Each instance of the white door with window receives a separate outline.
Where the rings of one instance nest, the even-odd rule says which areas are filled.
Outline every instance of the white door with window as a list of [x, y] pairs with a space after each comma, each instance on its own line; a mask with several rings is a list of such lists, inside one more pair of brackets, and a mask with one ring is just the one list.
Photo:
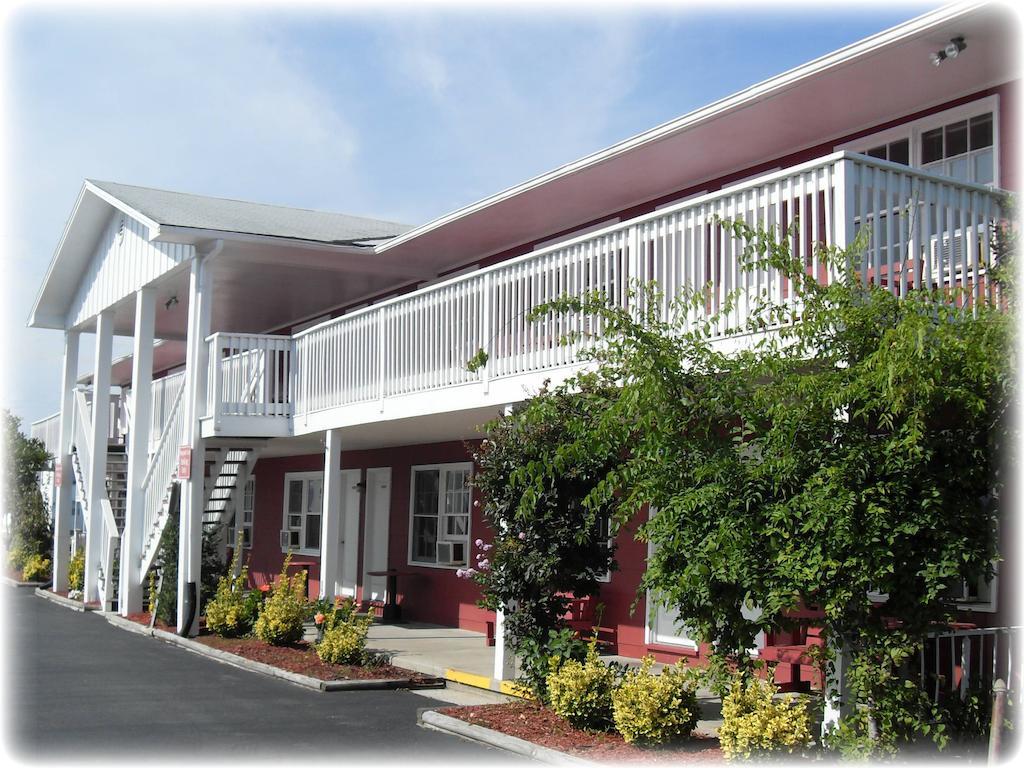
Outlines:
[[369, 576], [368, 573], [387, 570], [389, 564], [388, 557], [388, 545], [391, 492], [391, 467], [366, 469], [365, 520], [363, 546], [363, 600], [385, 600], [386, 576]]

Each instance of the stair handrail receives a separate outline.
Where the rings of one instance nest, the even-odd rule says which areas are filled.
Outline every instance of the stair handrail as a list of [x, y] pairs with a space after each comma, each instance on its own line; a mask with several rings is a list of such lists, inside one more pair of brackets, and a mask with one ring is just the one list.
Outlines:
[[103, 607], [107, 609], [113, 598], [113, 586], [117, 577], [113, 567], [115, 555], [117, 551], [117, 543], [120, 537], [109, 499], [105, 495], [100, 499], [103, 521], [106, 534], [103, 540], [103, 547], [102, 556], [98, 564], [102, 574], [101, 589], [101, 599]]
[[[89, 438], [90, 426], [86, 422], [88, 407], [84, 389], [75, 389], [75, 449], [78, 454], [82, 475], [83, 484], [88, 481], [91, 473], [92, 464], [91, 447]], [[82, 494], [87, 496], [87, 488], [82, 488]]]
[[142, 488], [146, 488], [150, 484], [154, 472], [163, 458], [164, 451], [170, 435], [175, 429], [179, 411], [185, 390], [184, 386], [179, 389], [170, 411], [156, 448], [151, 459], [142, 483]]

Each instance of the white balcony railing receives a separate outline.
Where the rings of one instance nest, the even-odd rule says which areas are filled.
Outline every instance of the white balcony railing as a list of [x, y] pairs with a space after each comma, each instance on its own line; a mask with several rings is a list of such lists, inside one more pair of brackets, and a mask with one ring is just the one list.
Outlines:
[[224, 420], [236, 417], [256, 417], [275, 420], [289, 420], [293, 413], [293, 339], [287, 336], [216, 333], [207, 338], [209, 366], [206, 417], [213, 417], [215, 430], [219, 431]]
[[[789, 238], [792, 251], [822, 283], [834, 277], [818, 257], [818, 246], [848, 245], [864, 226], [870, 232], [860, 268], [863, 278], [902, 293], [916, 287], [968, 287], [975, 302], [992, 292], [985, 270], [991, 263], [991, 228], [999, 213], [996, 191], [844, 151], [712, 193], [336, 318], [290, 337], [225, 334], [211, 336], [207, 416], [288, 419], [355, 405], [379, 403], [422, 393], [537, 374], [537, 384], [548, 372], [576, 364], [582, 347], [594, 343], [603, 330], [598, 319], [549, 316], [531, 323], [531, 310], [558, 297], [602, 290], [617, 307], [630, 308], [632, 284], [656, 281], [664, 295], [662, 313], [685, 291], [705, 292], [705, 301], [682, 320], [691, 325], [722, 309], [730, 292], [741, 288], [741, 296], [711, 331], [722, 338], [742, 332], [760, 294], [784, 303], [790, 292], [789, 282], [773, 269], [740, 270], [738, 257], [742, 248], [721, 225], [721, 220], [736, 220], [784, 232], [798, 222]], [[479, 349], [487, 353], [487, 363], [472, 373], [465, 365]], [[569, 332], [583, 332], [582, 340], [569, 346], [559, 343]]]

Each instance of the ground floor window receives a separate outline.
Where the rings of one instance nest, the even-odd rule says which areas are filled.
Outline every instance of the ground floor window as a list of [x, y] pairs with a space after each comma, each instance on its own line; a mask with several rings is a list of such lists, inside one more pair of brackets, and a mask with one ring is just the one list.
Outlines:
[[255, 478], [251, 477], [242, 485], [242, 491], [228, 530], [228, 544], [233, 547], [237, 543], [240, 530], [242, 539], [242, 548], [249, 549], [252, 545], [252, 535], [254, 508], [254, 490]]
[[471, 490], [470, 483], [472, 464], [466, 463], [412, 466], [410, 510], [410, 536], [409, 559], [410, 564], [450, 567], [464, 566], [468, 563], [470, 528]]
[[323, 489], [323, 472], [318, 472], [285, 473], [283, 523], [281, 531], [281, 548], [284, 553], [288, 551], [319, 556]]

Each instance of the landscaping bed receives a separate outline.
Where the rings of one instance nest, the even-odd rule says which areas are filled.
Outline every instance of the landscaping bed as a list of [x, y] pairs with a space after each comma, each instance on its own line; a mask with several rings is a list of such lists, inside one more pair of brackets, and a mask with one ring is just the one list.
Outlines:
[[387, 664], [364, 666], [329, 664], [320, 660], [311, 644], [301, 641], [292, 645], [274, 646], [253, 638], [225, 638], [210, 634], [200, 634], [195, 640], [203, 645], [248, 659], [270, 665], [283, 670], [326, 681], [343, 680], [427, 679], [423, 675]]
[[550, 710], [531, 702], [515, 702], [504, 704], [452, 707], [436, 710], [441, 714], [578, 757], [601, 762], [697, 762], [720, 761], [724, 759], [717, 739], [696, 733], [689, 740], [666, 746], [645, 748], [626, 743], [618, 734], [586, 731], [574, 728], [564, 719]]
[[[134, 622], [142, 625], [148, 628], [150, 624], [151, 614], [147, 611], [128, 614], [127, 619]], [[155, 628], [170, 632], [176, 632], [176, 627], [169, 625], [162, 620], [158, 619], [155, 623]]]

